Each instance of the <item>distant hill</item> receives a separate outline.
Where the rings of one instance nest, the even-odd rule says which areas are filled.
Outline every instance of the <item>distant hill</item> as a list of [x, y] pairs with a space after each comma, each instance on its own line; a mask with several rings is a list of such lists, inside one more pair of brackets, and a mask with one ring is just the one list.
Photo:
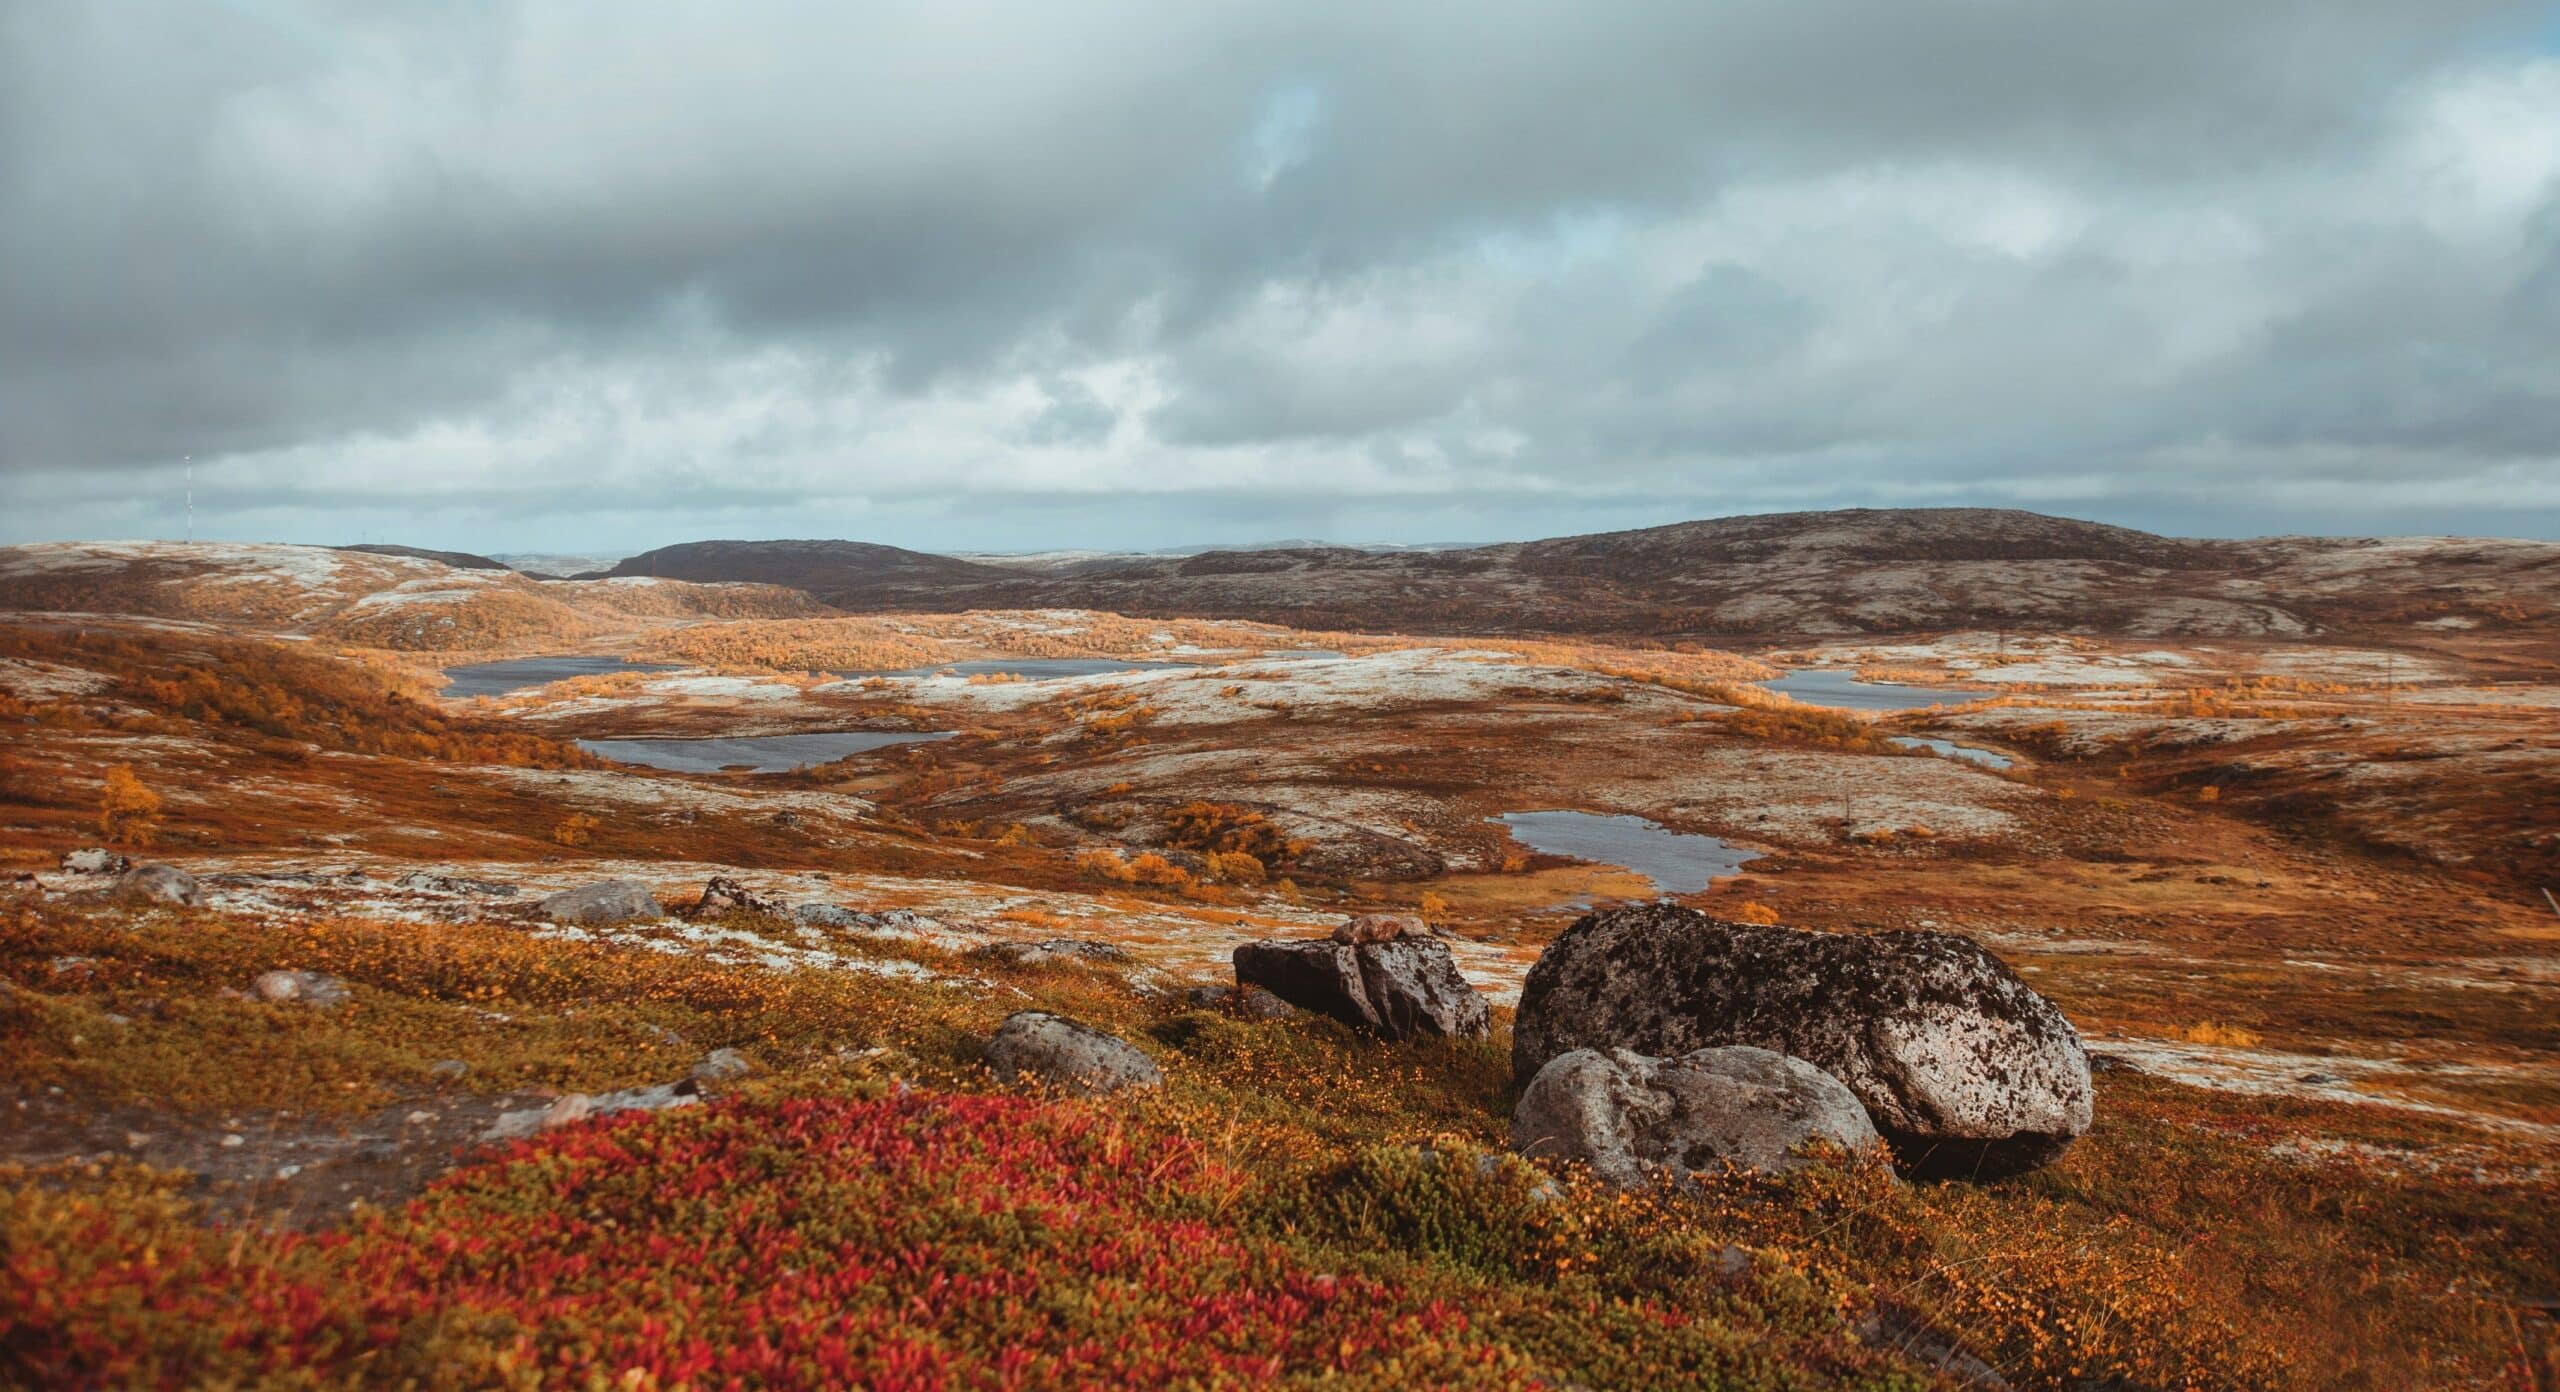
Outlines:
[[749, 581], [797, 588], [831, 604], [838, 594], [867, 598], [891, 594], [924, 593], [1020, 580], [1020, 572], [953, 558], [871, 543], [829, 540], [723, 541], [680, 543], [625, 558], [605, 573], [606, 577], [656, 577], [693, 581]]
[[336, 546], [330, 549], [342, 551], [430, 560], [458, 569], [473, 570], [508, 570], [516, 568], [503, 561], [470, 553], [429, 549], [382, 543], [367, 543]]
[[1147, 615], [1261, 619], [1303, 626], [1429, 632], [1534, 632], [1713, 638], [1895, 633], [1998, 626], [2130, 635], [2290, 638], [2325, 632], [2413, 629], [2423, 633], [2550, 631], [2560, 606], [2560, 543], [2442, 538], [2184, 539], [2019, 510], [1943, 508], [1746, 515], [1523, 543], [1393, 551], [1318, 545], [1145, 556], [1055, 552], [1048, 564], [988, 564], [857, 542], [711, 542], [672, 547], [624, 562], [615, 573], [788, 584], [850, 610], [1084, 607]]

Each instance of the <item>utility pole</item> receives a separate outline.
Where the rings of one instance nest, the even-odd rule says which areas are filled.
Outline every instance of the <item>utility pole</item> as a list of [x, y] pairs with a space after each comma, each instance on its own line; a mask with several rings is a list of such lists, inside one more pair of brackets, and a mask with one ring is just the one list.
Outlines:
[[188, 454], [185, 458], [186, 465], [185, 510], [185, 538], [188, 543], [192, 544], [193, 520], [192, 491], [192, 456]]

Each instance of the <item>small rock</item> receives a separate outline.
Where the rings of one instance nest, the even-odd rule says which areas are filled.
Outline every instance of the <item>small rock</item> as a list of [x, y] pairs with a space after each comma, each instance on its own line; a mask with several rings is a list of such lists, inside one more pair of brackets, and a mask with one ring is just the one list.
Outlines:
[[801, 924], [812, 927], [853, 928], [873, 926], [872, 917], [831, 903], [809, 902], [794, 906], [789, 915]]
[[1036, 942], [1009, 942], [988, 944], [972, 950], [971, 955], [1012, 962], [1018, 965], [1030, 965], [1062, 961], [1081, 961], [1111, 963], [1126, 962], [1129, 956], [1125, 949], [1111, 943], [1092, 940], [1053, 939]]
[[346, 1003], [350, 990], [344, 981], [324, 973], [281, 969], [264, 972], [253, 981], [252, 992], [258, 999], [274, 1004], [299, 1002], [321, 1009], [330, 1009]]
[[785, 912], [778, 902], [756, 893], [728, 876], [712, 876], [697, 901], [681, 911], [681, 916], [689, 919], [716, 918], [735, 913], [779, 917]]
[[224, 1134], [220, 1141], [220, 1145], [225, 1148], [237, 1148], [245, 1145], [245, 1138], [237, 1133]]
[[1389, 1039], [1420, 1037], [1480, 1038], [1490, 1030], [1490, 1012], [1484, 997], [1459, 974], [1448, 945], [1433, 938], [1402, 937], [1389, 941], [1351, 945], [1328, 940], [1268, 940], [1240, 945], [1232, 953], [1238, 982], [1261, 987], [1290, 1004], [1324, 1014]]
[[2317, 1071], [2301, 1074], [2297, 1081], [2310, 1085], [2333, 1085], [2341, 1083], [2343, 1079], [2337, 1075]]
[[127, 901], [182, 906], [195, 906], [201, 902], [201, 888], [194, 877], [172, 866], [156, 863], [133, 867], [118, 875], [113, 888], [114, 897]]
[[457, 1059], [447, 1059], [438, 1061], [430, 1066], [429, 1073], [431, 1077], [441, 1080], [459, 1080], [467, 1076], [470, 1070], [467, 1062]]
[[1273, 1021], [1293, 1018], [1304, 1012], [1267, 991], [1251, 987], [1204, 985], [1191, 988], [1185, 993], [1185, 1003], [1194, 1008], [1234, 1013], [1255, 1021]]
[[697, 1082], [724, 1082], [747, 1076], [752, 1070], [752, 1064], [741, 1052], [733, 1048], [720, 1048], [712, 1051], [692, 1068], [690, 1076]]
[[129, 1149], [140, 1149], [148, 1145], [153, 1140], [149, 1133], [128, 1130], [125, 1135], [125, 1143]]
[[301, 1173], [303, 1167], [299, 1164], [290, 1164], [279, 1167], [275, 1174], [275, 1178], [280, 1181], [289, 1180]]
[[588, 926], [599, 926], [660, 919], [664, 912], [650, 891], [641, 882], [625, 878], [605, 881], [558, 892], [539, 901], [538, 913], [555, 922]]
[[2114, 1054], [2091, 1052], [2088, 1056], [2089, 1069], [2093, 1074], [2108, 1073], [2122, 1073], [2139, 1074], [2145, 1071], [2129, 1060]]
[[1525, 1157], [1585, 1161], [1603, 1181], [1624, 1189], [1730, 1165], [1765, 1173], [1786, 1173], [1809, 1163], [1809, 1148], [1823, 1142], [1854, 1155], [1881, 1156], [1882, 1142], [1856, 1097], [1840, 1081], [1801, 1060], [1742, 1045], [1698, 1050], [1669, 1061], [1622, 1050], [1572, 1050], [1548, 1062], [1531, 1081], [1515, 1108], [1511, 1143]]
[[1338, 944], [1353, 945], [1391, 942], [1403, 937], [1430, 937], [1430, 931], [1425, 921], [1417, 915], [1390, 913], [1374, 913], [1353, 917], [1335, 929], [1331, 940]]
[[412, 1110], [405, 1118], [407, 1124], [413, 1126], [419, 1126], [431, 1123], [437, 1119], [438, 1113], [424, 1110]]
[[1027, 1077], [1044, 1081], [1077, 1095], [1094, 1096], [1132, 1088], [1153, 1088], [1163, 1084], [1161, 1069], [1146, 1055], [1121, 1039], [1069, 1019], [1037, 1011], [1024, 1011], [1005, 1019], [986, 1045], [984, 1057], [1000, 1081], [1011, 1083]]
[[124, 855], [102, 848], [86, 848], [65, 853], [59, 867], [66, 873], [88, 875], [122, 874], [130, 868], [130, 861]]

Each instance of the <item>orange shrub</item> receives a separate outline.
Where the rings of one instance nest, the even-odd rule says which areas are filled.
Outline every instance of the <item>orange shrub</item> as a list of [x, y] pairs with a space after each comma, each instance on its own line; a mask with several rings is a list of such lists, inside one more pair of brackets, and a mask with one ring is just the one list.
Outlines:
[[137, 847], [150, 845], [156, 836], [163, 804], [160, 796], [144, 785], [130, 764], [110, 768], [105, 778], [99, 821], [100, 832], [110, 844]]

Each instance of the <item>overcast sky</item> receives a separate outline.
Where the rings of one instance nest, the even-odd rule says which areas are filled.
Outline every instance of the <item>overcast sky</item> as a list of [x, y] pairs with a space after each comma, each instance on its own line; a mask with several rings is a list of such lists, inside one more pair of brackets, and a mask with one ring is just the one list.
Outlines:
[[182, 457], [193, 455], [200, 537], [612, 551], [705, 537], [841, 536], [935, 549], [1134, 546], [1264, 538], [1482, 541], [1788, 508], [1996, 503], [2187, 533], [2444, 531], [2560, 537], [2560, 7], [2467, 1], [1541, 0], [812, 4], [514, 0], [395, 6], [275, 0], [21, 0], [0, 11], [0, 540], [179, 534]]

